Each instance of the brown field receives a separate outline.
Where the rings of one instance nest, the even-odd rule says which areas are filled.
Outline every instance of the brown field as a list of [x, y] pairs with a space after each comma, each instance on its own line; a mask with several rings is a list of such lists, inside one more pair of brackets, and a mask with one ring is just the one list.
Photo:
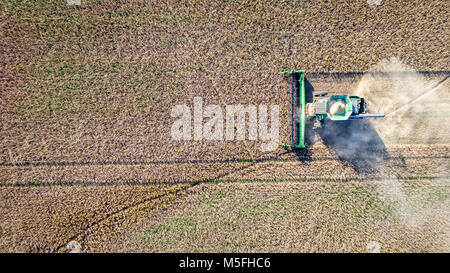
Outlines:
[[[383, 1], [382, 6], [369, 6], [366, 1], [317, 1], [251, 1], [238, 3], [225, 1], [82, 1], [82, 6], [67, 6], [64, 1], [9, 1], [0, 7], [0, 252], [63, 252], [71, 239], [80, 242], [83, 251], [187, 251], [364, 252], [369, 241], [378, 241], [383, 252], [449, 252], [449, 219], [450, 110], [448, 73], [449, 55], [449, 3], [442, 1]], [[307, 77], [315, 90], [361, 94], [368, 98], [371, 112], [393, 114], [381, 120], [357, 122], [347, 127], [352, 134], [332, 126], [309, 137], [309, 149], [295, 153], [280, 148], [271, 152], [260, 152], [260, 141], [173, 141], [170, 135], [172, 107], [178, 104], [193, 105], [193, 97], [202, 97], [204, 104], [280, 105], [280, 143], [289, 142], [289, 84], [278, 72], [294, 69], [307, 69]], [[412, 101], [427, 92], [419, 101]]]
[[[109, 252], [108, 247], [116, 251], [173, 252], [348, 252], [367, 252], [366, 245], [372, 241], [379, 242], [382, 252], [448, 252], [448, 195], [448, 182], [433, 180], [421, 181], [387, 181], [374, 184], [366, 181], [362, 182], [286, 182], [258, 184], [245, 182], [241, 183], [225, 183], [201, 186], [174, 204], [175, 209], [168, 210], [159, 216], [152, 217], [143, 225], [137, 225], [127, 233], [124, 240], [120, 240], [101, 250]], [[400, 186], [407, 201], [388, 190], [396, 186]]]
[[[66, 251], [66, 244], [73, 239], [82, 244], [84, 251], [91, 251], [99, 248], [110, 239], [131, 227], [138, 221], [139, 217], [147, 217], [158, 211], [168, 203], [182, 193], [185, 186], [136, 186], [112, 186], [107, 187], [97, 186], [86, 186], [80, 187], [64, 186], [42, 187], [37, 186], [19, 187], [1, 187], [2, 202], [0, 211], [2, 220], [0, 247], [1, 252], [45, 252]], [[91, 232], [98, 236], [94, 240], [88, 240]]]

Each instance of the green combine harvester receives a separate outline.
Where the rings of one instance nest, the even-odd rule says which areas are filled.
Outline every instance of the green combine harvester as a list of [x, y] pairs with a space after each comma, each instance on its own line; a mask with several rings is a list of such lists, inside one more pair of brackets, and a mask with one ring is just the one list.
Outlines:
[[290, 75], [291, 81], [291, 144], [281, 144], [285, 147], [298, 148], [305, 148], [305, 137], [306, 123], [308, 122], [313, 125], [312, 128], [315, 129], [323, 128], [326, 122], [338, 122], [350, 120], [359, 120], [365, 118], [372, 118], [383, 117], [386, 115], [376, 114], [366, 114], [366, 102], [364, 98], [358, 96], [340, 95], [332, 95], [327, 97], [328, 92], [324, 91], [320, 92], [314, 92], [308, 96], [305, 93], [305, 70], [298, 71], [282, 72], [285, 75]]

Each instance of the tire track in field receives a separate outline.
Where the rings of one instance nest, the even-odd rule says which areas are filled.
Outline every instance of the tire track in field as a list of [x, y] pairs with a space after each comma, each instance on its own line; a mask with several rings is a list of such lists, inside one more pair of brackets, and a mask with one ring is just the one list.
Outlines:
[[[299, 163], [298, 167], [303, 169], [306, 167], [320, 172], [322, 166], [328, 165], [335, 161], [345, 165], [339, 165], [340, 170], [346, 169], [350, 171], [352, 162], [342, 158], [328, 150], [318, 148], [312, 153], [286, 151], [273, 156], [254, 159], [250, 160], [246, 158], [236, 159], [192, 160], [142, 162], [52, 162], [18, 163], [1, 167], [3, 175], [0, 187], [57, 186], [102, 186], [125, 185], [172, 185], [198, 183], [202, 183], [219, 179], [229, 174], [240, 172], [240, 168], [248, 169], [256, 164], [264, 163], [266, 165], [287, 163], [291, 167], [296, 167], [295, 163]], [[391, 165], [391, 167], [410, 168], [410, 163], [414, 165], [418, 162], [429, 162], [430, 168], [436, 160], [444, 163], [450, 159], [447, 145], [429, 147], [428, 145], [423, 147], [414, 147], [390, 148], [387, 155], [380, 155], [379, 159], [385, 164]], [[153, 176], [148, 173], [160, 169], [172, 175]], [[357, 174], [350, 174], [356, 179], [362, 178]], [[316, 176], [318, 179], [329, 179], [328, 177]], [[202, 179], [198, 179], [200, 172], [204, 174]], [[308, 177], [315, 176], [312, 173], [305, 173]], [[106, 175], [98, 177], [96, 173], [103, 173]], [[133, 169], [135, 165], [145, 167]], [[185, 164], [180, 169], [177, 164]], [[82, 175], [89, 171], [93, 174]], [[90, 166], [98, 166], [92, 170]], [[359, 174], [366, 175], [367, 171]], [[45, 176], [39, 175], [46, 172]], [[129, 175], [130, 171], [135, 173]], [[112, 177], [109, 173], [113, 173]]]
[[[275, 158], [264, 158], [251, 160], [247, 158], [232, 159], [202, 160], [184, 160], [162, 161], [133, 161], [129, 162], [123, 161], [108, 161], [86, 162], [65, 161], [57, 162], [29, 162], [7, 163], [0, 163], [0, 167], [38, 167], [43, 166], [47, 167], [60, 166], [107, 166], [111, 165], [134, 166], [144, 165], [142, 166], [161, 165], [193, 164], [234, 163], [254, 162], [258, 163], [265, 162], [296, 162], [300, 160], [307, 160], [311, 157], [301, 155], [296, 158], [287, 159]], [[441, 156], [390, 156], [389, 159], [450, 159], [450, 155], [443, 155]], [[328, 156], [320, 156], [313, 159], [315, 161], [335, 161], [340, 159], [338, 158]]]
[[[189, 159], [167, 160], [150, 160], [122, 161], [118, 160], [114, 161], [107, 160], [101, 161], [33, 161], [11, 162], [0, 162], [0, 167], [39, 167], [43, 166], [48, 167], [81, 166], [109, 166], [120, 165], [127, 166], [150, 165], [166, 165], [189, 164], [203, 164], [226, 163], [239, 163], [254, 162], [258, 163], [272, 161], [284, 161], [288, 162], [301, 161], [334, 161], [339, 159], [332, 151], [347, 148], [344, 146], [334, 145], [332, 148], [324, 146], [306, 148], [306, 150], [297, 152], [288, 150], [277, 155], [268, 156], [255, 159], [251, 159], [248, 157], [216, 159]], [[389, 159], [423, 159], [446, 158], [450, 158], [450, 154], [448, 154], [448, 148], [450, 148], [450, 144], [414, 144], [410, 145], [403, 145], [397, 148], [398, 144], [387, 148], [389, 155]], [[435, 149], [430, 149], [437, 147], [443, 151], [440, 153], [435, 152]], [[280, 156], [290, 156], [292, 157], [283, 158]], [[425, 150], [428, 154], [424, 155]], [[401, 153], [407, 150], [405, 154]], [[330, 154], [328, 155], [320, 155], [322, 154]]]
[[[85, 187], [90, 186], [103, 187], [120, 185], [127, 186], [138, 185], [142, 186], [161, 185], [168, 185], [195, 184], [206, 183], [217, 180], [232, 173], [236, 173], [261, 163], [294, 163], [299, 162], [299, 159], [267, 159], [265, 160], [255, 160], [240, 168], [232, 168], [228, 171], [208, 178], [197, 180], [156, 180], [150, 181], [142, 180], [112, 179], [107, 181], [91, 180], [69, 180], [56, 182], [48, 181], [28, 181], [12, 183], [4, 183], [0, 185], [0, 187], [10, 187], [14, 188], [27, 187], [43, 187], [66, 186], [80, 186]], [[442, 159], [450, 159], [450, 156], [446, 156], [423, 156], [401, 157], [393, 157], [386, 160], [385, 162], [394, 161], [404, 162], [406, 160], [419, 160]], [[341, 162], [340, 158], [333, 158], [329, 157], [318, 160], [314, 160], [314, 162]], [[340, 178], [334, 178], [331, 176], [318, 176], [313, 180], [343, 180]], [[351, 179], [369, 179], [366, 177], [356, 176]], [[245, 164], [241, 162], [233, 162], [239, 164]], [[281, 177], [279, 178], [272, 178], [275, 179], [284, 179]]]

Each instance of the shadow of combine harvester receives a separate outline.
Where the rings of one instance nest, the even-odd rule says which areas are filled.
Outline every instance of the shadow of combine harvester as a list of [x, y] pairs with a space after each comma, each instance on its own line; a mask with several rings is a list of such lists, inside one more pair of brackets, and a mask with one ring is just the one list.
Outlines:
[[366, 113], [366, 106], [364, 98], [346, 95], [335, 95], [327, 96], [328, 92], [316, 91], [311, 83], [305, 76], [305, 71], [291, 71], [282, 73], [289, 77], [291, 85], [291, 143], [282, 146], [292, 149], [301, 161], [311, 161], [312, 152], [308, 147], [313, 145], [319, 137], [327, 147], [334, 151], [340, 160], [349, 163], [358, 174], [368, 174], [376, 172], [383, 161], [389, 158], [386, 148], [381, 138], [373, 126], [369, 118], [383, 117], [383, 115], [372, 115]]
[[324, 144], [335, 152], [339, 159], [342, 161], [350, 163], [355, 171], [359, 174], [368, 174], [378, 171], [381, 163], [390, 158], [385, 145], [375, 129], [369, 120], [354, 120], [352, 121], [343, 121], [332, 123], [328, 123], [322, 128], [317, 131]]

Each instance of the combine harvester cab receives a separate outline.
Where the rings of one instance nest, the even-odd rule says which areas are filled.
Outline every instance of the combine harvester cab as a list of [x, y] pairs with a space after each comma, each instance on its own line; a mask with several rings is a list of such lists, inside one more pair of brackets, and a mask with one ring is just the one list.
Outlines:
[[386, 115], [378, 114], [366, 114], [366, 102], [364, 98], [357, 96], [351, 96], [343, 94], [333, 95], [327, 97], [328, 92], [315, 92], [310, 96], [308, 102], [305, 92], [305, 70], [282, 72], [282, 74], [290, 76], [291, 88], [291, 144], [282, 144], [282, 146], [296, 149], [301, 148], [305, 148], [305, 137], [306, 123], [311, 122], [314, 129], [322, 128], [327, 121], [336, 122], [351, 120], [357, 120], [365, 118], [370, 118], [383, 117]]

